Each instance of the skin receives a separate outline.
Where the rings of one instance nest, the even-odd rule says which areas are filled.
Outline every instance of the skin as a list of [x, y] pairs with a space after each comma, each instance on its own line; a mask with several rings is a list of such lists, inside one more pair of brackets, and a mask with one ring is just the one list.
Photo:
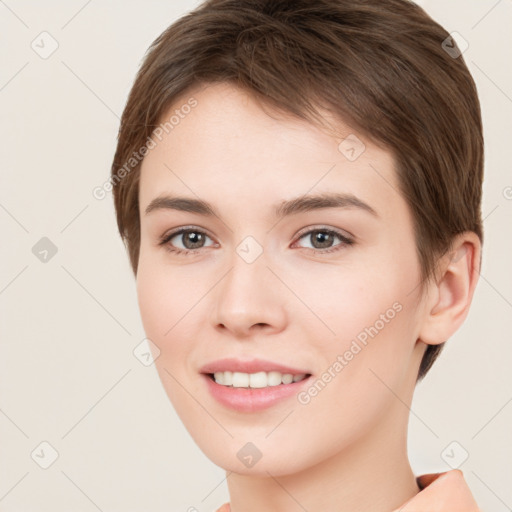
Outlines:
[[[407, 456], [407, 421], [419, 365], [427, 343], [443, 343], [460, 325], [466, 316], [475, 286], [480, 250], [477, 236], [466, 232], [455, 239], [453, 251], [439, 262], [437, 279], [420, 287], [421, 276], [411, 213], [400, 193], [392, 155], [338, 120], [339, 138], [311, 124], [282, 114], [269, 116], [251, 96], [229, 84], [218, 84], [189, 91], [169, 110], [169, 115], [192, 96], [199, 102], [145, 157], [141, 170], [139, 197], [141, 224], [141, 243], [137, 279], [139, 307], [146, 334], [160, 351], [155, 364], [167, 394], [189, 433], [208, 458], [226, 470], [232, 512], [324, 510], [390, 512], [419, 492]], [[240, 413], [222, 406], [209, 394], [199, 370], [203, 364], [225, 357], [262, 358], [306, 369], [317, 379], [350, 347], [353, 340], [397, 302], [402, 308], [332, 380], [307, 404], [300, 404], [295, 396], [257, 413]], [[354, 195], [373, 207], [377, 216], [358, 208], [329, 208], [295, 214], [277, 221], [272, 212], [275, 204], [305, 194], [337, 191]], [[167, 194], [205, 199], [218, 210], [220, 218], [164, 209], [143, 213], [153, 198]], [[161, 237], [184, 225], [207, 233], [203, 247], [188, 255], [174, 254], [158, 243]], [[314, 228], [335, 229], [354, 241], [349, 245], [334, 237], [330, 245], [339, 249], [326, 255], [307, 230]], [[367, 148], [355, 161], [349, 161], [337, 147], [348, 134], [357, 134]], [[260, 245], [263, 253], [249, 265], [235, 250], [246, 236], [252, 236]], [[263, 455], [251, 469], [238, 460], [237, 452], [250, 440]], [[175, 248], [186, 249], [187, 240], [181, 234], [172, 239]]]

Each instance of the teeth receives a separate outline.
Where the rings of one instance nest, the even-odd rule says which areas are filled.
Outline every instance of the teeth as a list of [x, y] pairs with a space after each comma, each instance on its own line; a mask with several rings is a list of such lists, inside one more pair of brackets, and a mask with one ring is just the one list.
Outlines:
[[288, 374], [283, 374], [277, 371], [263, 372], [264, 371], [251, 374], [240, 372], [223, 371], [225, 372], [214, 372], [214, 378], [215, 382], [222, 385], [235, 387], [254, 388], [262, 388], [270, 386], [276, 386], [282, 384], [289, 384], [293, 382], [297, 382], [303, 380], [306, 376], [306, 374], [300, 374], [296, 375]]

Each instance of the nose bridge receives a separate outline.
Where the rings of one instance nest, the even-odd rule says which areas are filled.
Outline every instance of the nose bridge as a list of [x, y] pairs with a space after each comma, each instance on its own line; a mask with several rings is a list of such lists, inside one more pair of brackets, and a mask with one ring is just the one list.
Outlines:
[[279, 291], [275, 289], [276, 279], [267, 267], [269, 263], [268, 255], [261, 244], [253, 236], [246, 236], [234, 249], [232, 256], [229, 260], [229, 270], [219, 284], [216, 295], [216, 303], [214, 323], [219, 324], [238, 333], [248, 332], [251, 327], [256, 324], [266, 324], [279, 329], [284, 319], [283, 301], [279, 300]]

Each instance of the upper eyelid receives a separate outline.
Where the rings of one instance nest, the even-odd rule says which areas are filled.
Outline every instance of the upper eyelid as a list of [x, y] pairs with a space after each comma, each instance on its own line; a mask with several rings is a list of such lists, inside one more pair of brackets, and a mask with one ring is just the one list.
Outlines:
[[356, 237], [344, 229], [320, 225], [312, 225], [314, 226], [309, 226], [302, 229], [294, 236], [300, 238], [305, 235], [313, 231], [325, 231], [332, 232], [340, 236], [347, 238], [353, 239]]
[[165, 233], [160, 237], [160, 240], [168, 240], [173, 237], [188, 231], [196, 231], [205, 234], [212, 239], [215, 239], [209, 232], [209, 231], [203, 228], [196, 226], [183, 226]]

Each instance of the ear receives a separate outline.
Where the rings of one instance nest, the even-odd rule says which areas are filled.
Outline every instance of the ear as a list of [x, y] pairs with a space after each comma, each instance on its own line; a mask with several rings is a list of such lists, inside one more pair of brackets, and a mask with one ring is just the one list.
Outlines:
[[436, 274], [427, 285], [427, 294], [425, 314], [418, 339], [429, 345], [438, 345], [449, 339], [462, 324], [467, 316], [479, 275], [481, 256], [481, 242], [475, 232], [464, 232], [455, 237], [452, 246], [451, 251], [439, 260]]

